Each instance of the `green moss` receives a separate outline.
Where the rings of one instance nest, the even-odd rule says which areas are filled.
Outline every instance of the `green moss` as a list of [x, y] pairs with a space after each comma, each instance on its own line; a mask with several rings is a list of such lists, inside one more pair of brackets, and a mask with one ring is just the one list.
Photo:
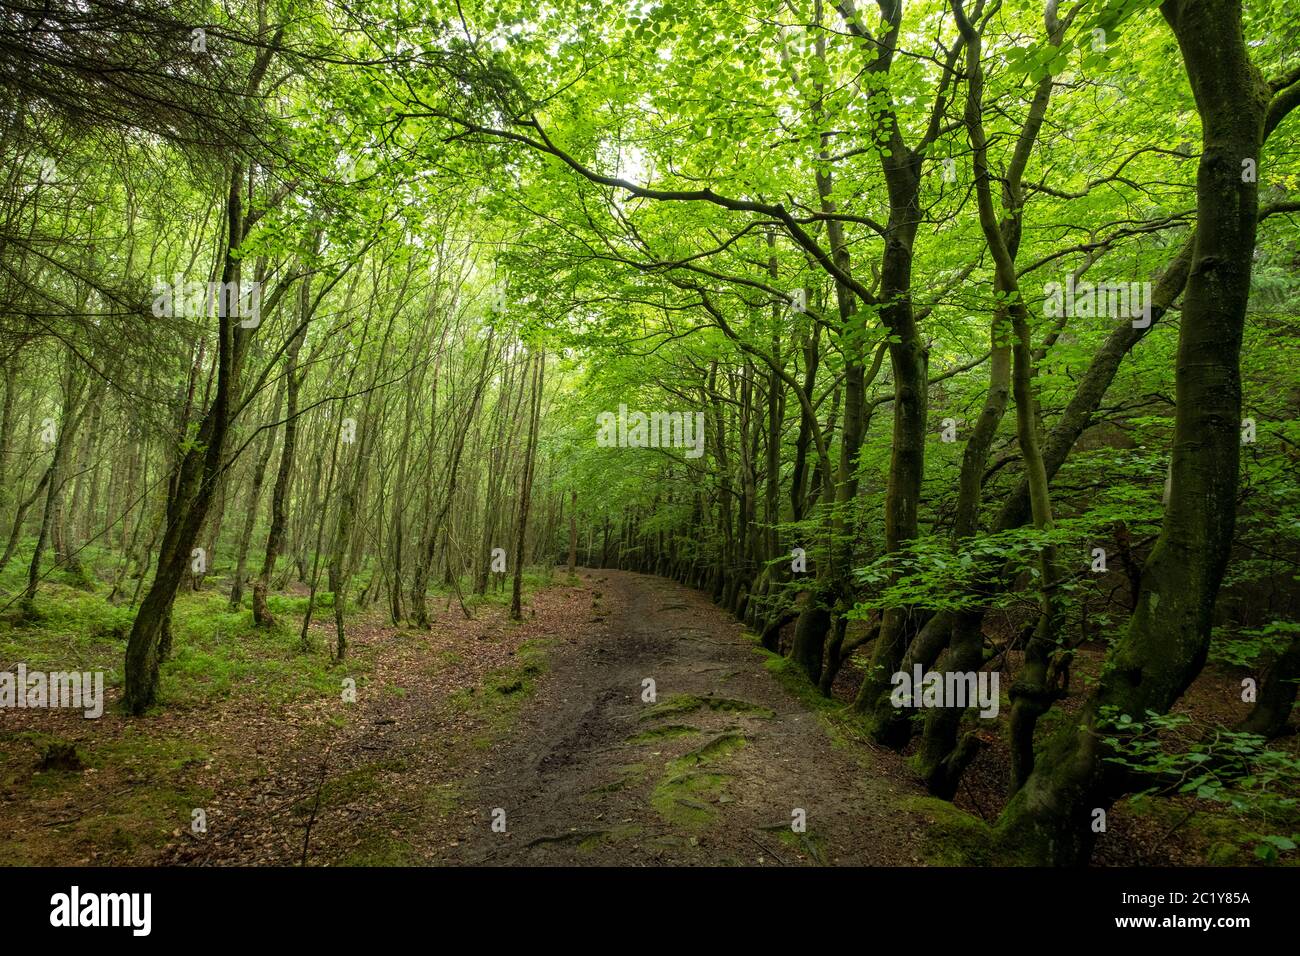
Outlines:
[[804, 705], [815, 712], [828, 712], [840, 708], [838, 702], [821, 694], [807, 677], [805, 672], [798, 664], [783, 656], [770, 651], [756, 644], [755, 651], [763, 660], [764, 668], [775, 677], [787, 691]]
[[[33, 731], [1, 736], [0, 740], [30, 746], [31, 761], [7, 760], [0, 775], [4, 788], [18, 800], [36, 806], [47, 805], [45, 826], [8, 834], [0, 844], [0, 865], [72, 865], [84, 860], [97, 863], [143, 863], [179, 829], [190, 827], [192, 809], [204, 807], [211, 792], [184, 781], [184, 771], [206, 762], [209, 753], [198, 743], [172, 736], [157, 736], [128, 728], [115, 739], [81, 741], [78, 746], [88, 769], [83, 772], [31, 771], [42, 749], [57, 738]], [[111, 786], [87, 800], [86, 789], [95, 787], [100, 774], [110, 771], [125, 777], [126, 786]], [[69, 804], [82, 809], [65, 809]]]
[[676, 761], [680, 766], [696, 766], [728, 756], [743, 747], [747, 741], [743, 734], [733, 731], [728, 731], [719, 735], [697, 748], [684, 755]]
[[663, 726], [649, 729], [629, 738], [628, 742], [634, 744], [644, 744], [666, 739], [672, 739], [701, 733], [699, 729], [685, 724], [669, 724]]
[[825, 865], [825, 841], [819, 832], [811, 830], [799, 833], [787, 828], [779, 831], [779, 838], [781, 842], [795, 851], [807, 855], [818, 865]]
[[463, 797], [459, 784], [455, 782], [443, 782], [434, 785], [423, 792], [422, 801], [424, 806], [434, 812], [440, 817], [448, 816], [462, 803]]
[[715, 712], [738, 713], [765, 718], [774, 718], [774, 712], [767, 708], [743, 700], [709, 695], [701, 696], [685, 694], [674, 694], [644, 709], [639, 716], [641, 720], [651, 720], [679, 716], [705, 709]]
[[[1254, 851], [1264, 843], [1268, 834], [1289, 834], [1300, 830], [1300, 814], [1293, 814], [1288, 818], [1277, 817], [1265, 822], [1258, 817], [1236, 813], [1225, 806], [1205, 801], [1197, 801], [1194, 813], [1188, 816], [1189, 806], [1186, 800], [1175, 800], [1150, 794], [1137, 794], [1121, 803], [1124, 812], [1151, 820], [1165, 832], [1177, 833], [1180, 841], [1202, 851], [1207, 865], [1245, 865], [1259, 863]], [[1286, 854], [1278, 861], [1285, 865], [1300, 865], [1300, 854]]]
[[[201, 706], [216, 698], [245, 694], [280, 703], [338, 690], [337, 671], [322, 654], [302, 654], [296, 620], [306, 608], [306, 598], [271, 595], [268, 600], [278, 625], [269, 632], [255, 627], [246, 608], [230, 609], [226, 590], [209, 575], [208, 586], [198, 592], [182, 590], [176, 600], [172, 616], [173, 652], [161, 669], [161, 696], [166, 705]], [[14, 611], [0, 618], [0, 658], [26, 662], [30, 669], [59, 670], [70, 668], [104, 671], [106, 686], [121, 686], [125, 645], [137, 609], [108, 603], [109, 587], [97, 585], [89, 591], [46, 580], [38, 593], [36, 617], [25, 620]], [[347, 661], [348, 674], [355, 678], [368, 669], [362, 660]], [[318, 607], [329, 607], [329, 594], [318, 596]], [[359, 621], [363, 616], [357, 612], [348, 618]]]
[[340, 862], [341, 866], [358, 867], [404, 867], [418, 865], [422, 862], [408, 845], [385, 833], [370, 833], [363, 837], [360, 845], [347, 854]]
[[524, 641], [515, 652], [515, 662], [512, 666], [495, 670], [489, 673], [480, 687], [458, 690], [449, 695], [448, 702], [454, 710], [473, 716], [484, 724], [484, 730], [473, 739], [473, 745], [479, 749], [486, 749], [510, 729], [523, 703], [535, 689], [536, 679], [547, 670], [546, 649], [550, 642], [547, 638]]
[[984, 866], [1006, 861], [1005, 847], [1000, 847], [998, 833], [982, 820], [959, 809], [949, 802], [929, 796], [911, 796], [900, 799], [898, 807], [922, 816], [927, 824], [923, 832], [923, 841], [920, 847], [922, 858], [931, 864], [949, 866], [973, 865]]
[[1230, 843], [1217, 843], [1210, 846], [1206, 854], [1206, 864], [1212, 866], [1239, 866], [1249, 862], [1240, 847]]
[[642, 834], [643, 830], [641, 826], [633, 824], [621, 824], [597, 834], [591, 834], [582, 839], [578, 846], [579, 853], [590, 853], [603, 846], [612, 845], [635, 839]]
[[615, 780], [587, 791], [589, 796], [597, 796], [601, 794], [613, 792], [623, 789], [643, 779], [649, 770], [648, 765], [640, 762], [619, 767], [620, 776]]
[[698, 768], [727, 758], [746, 744], [746, 738], [738, 732], [730, 731], [721, 734], [699, 747], [668, 763], [663, 776], [651, 792], [650, 803], [665, 821], [672, 825], [691, 830], [704, 829], [716, 819], [717, 813], [714, 806], [722, 796], [727, 774]]
[[205, 763], [211, 754], [202, 746], [192, 740], [175, 737], [158, 736], [140, 731], [134, 727], [126, 727], [118, 738], [94, 745], [88, 755], [88, 765], [102, 770], [110, 766], [130, 770], [136, 769], [152, 772], [173, 773], [184, 768]]
[[671, 825], [685, 829], [703, 829], [713, 822], [717, 815], [712, 805], [722, 794], [727, 776], [723, 774], [687, 771], [681, 772], [672, 771], [653, 789], [650, 803], [664, 820]]
[[[835, 699], [822, 694], [798, 664], [761, 646], [758, 635], [750, 635], [756, 652], [763, 660], [764, 668], [775, 677], [784, 689], [804, 706], [818, 716], [834, 747], [845, 750], [852, 741], [865, 741], [868, 737], [864, 716], [845, 706]], [[871, 766], [868, 752], [859, 748], [853, 754], [865, 768]]]
[[[466, 607], [473, 608], [484, 606], [509, 606], [512, 600], [512, 580], [505, 581], [504, 586], [497, 588], [500, 574], [492, 574], [486, 594], [473, 593], [473, 582], [467, 577], [461, 579], [460, 590]], [[531, 602], [532, 597], [537, 590], [551, 586], [554, 579], [554, 569], [549, 566], [525, 568], [521, 578], [521, 605], [526, 608]], [[445, 590], [440, 593], [455, 593]]]
[[[405, 773], [409, 766], [404, 758], [396, 757], [373, 762], [338, 775], [326, 778], [319, 790], [319, 808], [340, 806], [360, 800], [384, 787], [387, 775]], [[318, 795], [313, 791], [301, 797], [293, 806], [293, 812], [301, 816], [311, 816], [318, 808]]]

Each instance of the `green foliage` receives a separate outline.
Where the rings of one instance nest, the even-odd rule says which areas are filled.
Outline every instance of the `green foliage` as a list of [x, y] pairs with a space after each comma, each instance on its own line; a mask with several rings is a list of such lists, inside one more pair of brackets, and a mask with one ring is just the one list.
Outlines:
[[1149, 712], [1141, 722], [1127, 715], [1107, 711], [1099, 722], [1103, 742], [1110, 752], [1107, 760], [1154, 781], [1146, 793], [1186, 795], [1211, 804], [1216, 804], [1249, 821], [1257, 831], [1255, 855], [1269, 863], [1296, 849], [1296, 840], [1300, 839], [1300, 759], [1295, 754], [1274, 748], [1260, 736], [1213, 728], [1203, 735], [1188, 733], [1195, 729], [1190, 716], [1176, 713], [1161, 715]]

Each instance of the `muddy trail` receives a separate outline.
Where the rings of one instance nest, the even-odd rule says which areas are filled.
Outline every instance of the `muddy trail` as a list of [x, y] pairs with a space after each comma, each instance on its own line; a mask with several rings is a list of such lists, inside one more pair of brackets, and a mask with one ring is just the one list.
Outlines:
[[[623, 572], [594, 572], [587, 576], [593, 600], [589, 631], [560, 642], [551, 655], [549, 674], [521, 715], [514, 733], [489, 755], [476, 796], [479, 826], [464, 832], [453, 861], [474, 864], [702, 864], [811, 863], [900, 864], [912, 862], [901, 821], [886, 791], [896, 785], [869, 775], [849, 750], [835, 747], [816, 716], [795, 699], [766, 670], [742, 627], [698, 592], [661, 578]], [[504, 811], [505, 833], [492, 830], [493, 811]]]
[[[165, 861], [190, 864], [632, 865], [915, 865], [922, 820], [897, 806], [916, 787], [886, 766], [888, 758], [837, 736], [773, 675], [742, 626], [699, 593], [664, 578], [604, 570], [580, 572], [580, 586], [539, 590], [523, 624], [509, 624], [499, 613], [403, 644], [401, 632], [376, 635], [386, 649], [376, 676], [401, 675], [401, 692], [366, 702], [348, 725], [278, 755], [244, 784], [224, 793], [206, 838], [178, 840]], [[457, 646], [465, 660], [458, 672], [421, 677], [421, 657], [448, 653]]]

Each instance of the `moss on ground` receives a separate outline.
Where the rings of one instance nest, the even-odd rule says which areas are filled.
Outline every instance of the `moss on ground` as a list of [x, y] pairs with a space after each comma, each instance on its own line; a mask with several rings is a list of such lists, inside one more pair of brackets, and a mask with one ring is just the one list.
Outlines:
[[515, 653], [516, 660], [512, 665], [489, 672], [481, 687], [456, 690], [448, 699], [452, 707], [481, 721], [484, 726], [484, 730], [473, 738], [473, 745], [479, 749], [486, 749], [511, 728], [524, 702], [535, 688], [536, 681], [547, 669], [546, 648], [551, 644], [551, 639], [533, 639], [521, 643]]
[[[765, 669], [772, 674], [786, 691], [806, 708], [818, 716], [834, 747], [847, 749], [851, 742], [864, 743], [869, 736], [862, 716], [836, 699], [823, 695], [798, 664], [783, 656], [762, 647], [759, 636], [751, 633], [748, 638], [753, 642], [755, 651], [763, 660]], [[869, 754], [864, 748], [853, 748], [854, 756], [865, 770], [871, 767]]]
[[700, 830], [710, 825], [717, 817], [715, 806], [722, 796], [729, 775], [707, 768], [728, 757], [747, 744], [744, 735], [735, 731], [726, 731], [678, 758], [669, 761], [662, 777], [651, 792], [650, 803], [663, 819], [671, 825], [688, 830]]
[[664, 820], [672, 826], [690, 830], [704, 829], [716, 819], [717, 813], [712, 804], [722, 795], [727, 778], [726, 774], [683, 770], [674, 770], [670, 764], [670, 770], [651, 792], [651, 804]]
[[405, 773], [409, 767], [407, 760], [401, 757], [390, 757], [363, 765], [340, 774], [326, 776], [318, 791], [305, 794], [294, 803], [291, 811], [302, 816], [309, 816], [325, 808], [341, 806], [362, 800], [368, 795], [385, 788], [388, 775]]
[[743, 700], [709, 695], [702, 696], [686, 694], [674, 694], [644, 709], [639, 716], [641, 720], [652, 720], [680, 716], [698, 711], [705, 708], [714, 712], [734, 713], [770, 719], [774, 714], [770, 709]]
[[812, 830], [797, 832], [788, 828], [784, 828], [779, 833], [779, 838], [783, 844], [795, 851], [809, 857], [819, 866], [826, 864], [825, 841], [819, 832]]
[[634, 763], [618, 767], [620, 776], [611, 782], [597, 786], [588, 792], [587, 796], [598, 798], [601, 794], [609, 793], [621, 790], [638, 782], [644, 778], [649, 770], [648, 765], [643, 763]]
[[[1191, 807], [1185, 802], [1154, 795], [1139, 794], [1128, 798], [1119, 805], [1127, 813], [1153, 821], [1172, 838], [1199, 848], [1207, 865], [1224, 866], [1254, 865], [1261, 861], [1255, 850], [1266, 845], [1268, 835], [1287, 835], [1300, 830], [1300, 814], [1294, 814], [1288, 819], [1275, 819], [1269, 827], [1261, 829], [1261, 819], [1235, 813], [1225, 806], [1202, 801]], [[1300, 853], [1290, 852], [1279, 855], [1275, 861], [1280, 865], [1300, 866]]]
[[915, 795], [900, 798], [899, 808], [918, 814], [927, 825], [923, 833], [920, 851], [923, 860], [933, 865], [954, 866], [978, 865], [984, 866], [1007, 862], [998, 842], [998, 833], [982, 820], [939, 798]]
[[697, 734], [701, 732], [698, 728], [683, 724], [670, 724], [659, 727], [652, 728], [637, 734], [629, 738], [628, 743], [639, 744], [651, 743], [666, 739], [673, 739]]
[[587, 836], [578, 844], [578, 852], [583, 853], [591, 853], [604, 846], [613, 845], [630, 841], [635, 839], [643, 833], [643, 827], [633, 824], [621, 824], [599, 833]]
[[[128, 728], [116, 738], [80, 741], [76, 748], [86, 767], [81, 771], [37, 770], [39, 755], [57, 737], [37, 732], [0, 734], [0, 743], [19, 745], [30, 753], [30, 761], [12, 757], [0, 764], [0, 787], [42, 814], [40, 828], [17, 828], [0, 842], [0, 865], [71, 865], [137, 858], [160, 849], [178, 830], [189, 828], [192, 810], [206, 805], [211, 792], [185, 781], [185, 771], [204, 764], [210, 756], [201, 744], [172, 735], [156, 736]], [[118, 782], [109, 788], [99, 782], [110, 772]]]
[[406, 867], [419, 865], [421, 861], [411, 847], [387, 833], [371, 832], [364, 835], [359, 846], [344, 856], [339, 865], [351, 867]]

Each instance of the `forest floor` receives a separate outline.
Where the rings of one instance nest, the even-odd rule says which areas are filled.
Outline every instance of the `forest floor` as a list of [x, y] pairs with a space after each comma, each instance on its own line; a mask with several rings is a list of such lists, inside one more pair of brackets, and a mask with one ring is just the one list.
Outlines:
[[[270, 633], [252, 630], [246, 610], [229, 611], [216, 585], [178, 604], [178, 651], [164, 673], [165, 705], [141, 719], [122, 715], [115, 686], [98, 721], [68, 711], [5, 710], [0, 721], [0, 864], [362, 865], [515, 864], [678, 865], [905, 865], [958, 862], [963, 831], [999, 805], [1002, 755], [996, 728], [956, 802], [970, 817], [924, 795], [900, 755], [867, 743], [840, 704], [852, 694], [857, 667], [847, 665], [834, 702], [823, 699], [704, 594], [659, 577], [594, 569], [535, 584], [520, 622], [509, 622], [499, 595], [465, 616], [453, 601], [436, 601], [431, 629], [393, 628], [374, 610], [352, 621], [347, 659], [330, 663], [321, 647], [334, 637], [329, 611], [318, 612], [311, 655], [299, 651], [294, 612], [306, 607], [303, 596], [280, 596], [281, 626]], [[1161, 800], [1155, 809], [1117, 804], [1097, 863], [1201, 863], [1217, 839], [1241, 862], [1239, 835], [1204, 831], [1178, 801]], [[88, 668], [121, 661], [121, 621], [87, 625], [83, 614], [72, 626], [54, 617], [0, 649], [4, 661], [39, 636], [54, 654]], [[78, 755], [73, 766], [42, 766], [42, 756], [54, 742], [72, 743]]]
[[[864, 772], [860, 755], [837, 743], [816, 716], [769, 674], [744, 630], [699, 593], [663, 579], [617, 571], [583, 573], [580, 585], [538, 591], [525, 621], [513, 625], [494, 607], [468, 621], [450, 616], [426, 636], [380, 628], [364, 638], [387, 646], [369, 686], [400, 687], [402, 692], [359, 696], [357, 716], [326, 741], [310, 739], [278, 759], [274, 779], [259, 776], [223, 795], [202, 839], [186, 837], [166, 849], [162, 861], [190, 863], [301, 863], [328, 864], [667, 864], [914, 863], [915, 825], [895, 812], [891, 780]], [[644, 680], [654, 680], [656, 701], [645, 700]], [[802, 833], [792, 827], [796, 809], [804, 812]]]
[[[523, 622], [509, 622], [502, 606], [480, 606], [472, 620], [440, 605], [430, 631], [353, 625], [348, 660], [331, 665], [301, 694], [250, 696], [247, 679], [231, 693], [190, 703], [177, 701], [133, 722], [120, 715], [113, 690], [103, 717], [92, 722], [64, 711], [8, 711], [0, 733], [0, 832], [16, 835], [0, 849], [0, 863], [412, 865], [427, 864], [914, 864], [923, 820], [898, 808], [899, 798], [920, 791], [901, 775], [870, 764], [898, 759], [853, 742], [778, 678], [781, 660], [763, 653], [735, 622], [700, 593], [661, 578], [616, 571], [593, 571], [532, 593]], [[41, 770], [41, 750], [52, 739], [74, 743], [84, 767]], [[356, 703], [323, 689], [350, 677], [357, 682]], [[193, 833], [194, 810], [201, 810], [206, 831]], [[321, 624], [317, 641], [329, 639], [333, 627]]]

